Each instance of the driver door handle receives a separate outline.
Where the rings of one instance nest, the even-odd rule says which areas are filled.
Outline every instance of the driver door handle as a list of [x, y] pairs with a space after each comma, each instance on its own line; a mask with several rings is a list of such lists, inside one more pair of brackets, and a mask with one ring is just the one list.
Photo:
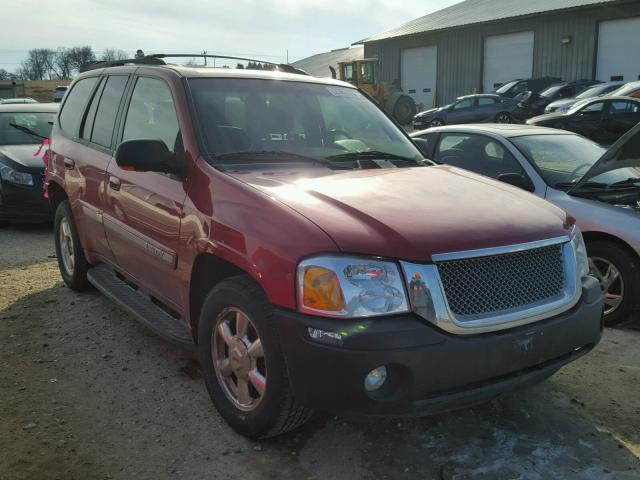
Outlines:
[[109, 186], [112, 190], [119, 191], [121, 186], [121, 180], [118, 178], [114, 176], [110, 176], [109, 181]]

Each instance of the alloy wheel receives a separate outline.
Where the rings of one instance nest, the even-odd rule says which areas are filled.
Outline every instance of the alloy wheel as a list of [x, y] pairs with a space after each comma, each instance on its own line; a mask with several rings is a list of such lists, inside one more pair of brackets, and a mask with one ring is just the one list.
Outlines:
[[508, 114], [504, 113], [501, 114], [497, 116], [497, 123], [504, 123], [502, 124], [510, 123], [510, 117]]
[[624, 280], [617, 267], [608, 260], [600, 257], [589, 257], [589, 273], [599, 281], [603, 294], [603, 298], [605, 305], [604, 314], [609, 315], [618, 309], [623, 302], [624, 294]]
[[438, 127], [443, 125], [443, 124], [442, 120], [439, 119], [435, 119], [430, 122], [432, 128], [433, 127]]
[[73, 238], [71, 232], [71, 228], [67, 218], [61, 218], [59, 229], [60, 253], [62, 258], [62, 262], [65, 270], [68, 275], [72, 276], [74, 272], [75, 261], [74, 260], [74, 249]]
[[237, 409], [244, 411], [254, 411], [260, 403], [266, 390], [267, 373], [262, 342], [254, 325], [248, 316], [239, 309], [232, 307], [227, 307], [219, 314], [212, 334], [211, 343], [213, 364], [217, 379], [226, 396]]

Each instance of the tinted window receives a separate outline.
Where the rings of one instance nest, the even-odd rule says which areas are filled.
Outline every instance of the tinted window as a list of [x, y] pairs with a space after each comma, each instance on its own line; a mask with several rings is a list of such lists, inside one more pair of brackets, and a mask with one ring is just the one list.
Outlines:
[[80, 138], [90, 140], [91, 132], [95, 118], [96, 112], [100, 98], [105, 79], [101, 78], [101, 83], [95, 91], [86, 115], [86, 117], [81, 131]]
[[59, 118], [60, 125], [63, 130], [71, 135], [75, 135], [78, 131], [79, 126], [83, 115], [83, 111], [92, 90], [97, 81], [98, 77], [91, 77], [80, 80], [76, 83], [72, 89], [66, 96], [66, 100]]
[[634, 113], [638, 112], [638, 104], [632, 102], [620, 101], [615, 101], [611, 103], [609, 114], [612, 115], [618, 115], [625, 114]]
[[479, 106], [483, 106], [492, 105], [496, 103], [496, 99], [488, 97], [481, 97], [479, 98], [478, 99], [478, 104]]
[[603, 110], [604, 106], [604, 102], [597, 102], [592, 104], [591, 104], [584, 108], [579, 112], [582, 114], [598, 116]]
[[526, 175], [519, 163], [501, 143], [489, 137], [472, 134], [443, 134], [435, 155], [436, 161], [466, 169], [477, 173], [497, 179], [499, 175], [507, 173], [514, 173]]
[[123, 140], [134, 139], [158, 139], [163, 140], [169, 149], [174, 151], [178, 137], [179, 129], [176, 112], [171, 92], [167, 84], [157, 79], [143, 77], [138, 79], [128, 109], [123, 136]]
[[460, 101], [459, 101], [454, 105], [454, 109], [460, 109], [469, 108], [473, 106], [474, 100], [472, 99], [465, 99]]
[[110, 147], [116, 117], [120, 102], [122, 98], [128, 77], [124, 75], [118, 75], [116, 76], [109, 76], [105, 86], [101, 95], [100, 101], [95, 118], [91, 139], [92, 142], [106, 147]]

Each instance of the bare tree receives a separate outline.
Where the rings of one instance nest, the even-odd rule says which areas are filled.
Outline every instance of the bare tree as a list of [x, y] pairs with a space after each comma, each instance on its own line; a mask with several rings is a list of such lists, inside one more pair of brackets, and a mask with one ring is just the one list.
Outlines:
[[12, 73], [8, 71], [5, 69], [0, 69], [0, 80], [14, 80], [15, 78], [15, 73]]
[[45, 48], [38, 48], [29, 50], [27, 59], [22, 62], [20, 70], [21, 70], [21, 75], [33, 80], [39, 80], [50, 79], [56, 76], [54, 68], [54, 64], [56, 52], [54, 50]]
[[129, 59], [130, 55], [126, 51], [119, 49], [108, 48], [104, 50], [103, 54], [99, 60], [106, 61], [113, 61]]
[[67, 53], [69, 57], [69, 61], [73, 69], [71, 70], [80, 71], [83, 66], [92, 62], [96, 62], [96, 57], [91, 47], [89, 46], [79, 46], [77, 47], [73, 47], [67, 50]]
[[54, 68], [56, 75], [59, 79], [67, 79], [71, 78], [74, 66], [73, 65], [69, 54], [69, 50], [63, 47], [59, 47], [56, 52], [54, 60]]

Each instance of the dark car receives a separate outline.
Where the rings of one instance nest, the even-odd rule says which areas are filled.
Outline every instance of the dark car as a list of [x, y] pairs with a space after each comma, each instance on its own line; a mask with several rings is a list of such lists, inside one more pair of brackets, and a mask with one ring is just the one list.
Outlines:
[[542, 77], [540, 78], [520, 79], [512, 80], [497, 88], [493, 93], [509, 98], [513, 98], [525, 92], [539, 93], [550, 85], [562, 82], [562, 79], [555, 77]]
[[16, 104], [0, 105], [0, 222], [15, 221], [42, 221], [51, 219], [50, 207], [44, 196], [43, 182], [45, 166], [41, 157], [34, 155], [44, 138], [49, 137], [58, 104], [34, 103], [32, 104]]
[[53, 94], [53, 102], [57, 103], [61, 102], [68, 88], [68, 86], [57, 86], [54, 91]]
[[574, 105], [578, 102], [587, 99], [605, 96], [613, 92], [625, 84], [622, 82], [605, 82], [603, 83], [599, 83], [587, 88], [580, 93], [571, 98], [567, 98], [554, 101], [546, 106], [544, 113], [567, 112]]
[[601, 97], [580, 102], [566, 113], [553, 113], [535, 117], [527, 120], [527, 124], [568, 130], [582, 135], [601, 144], [610, 144], [614, 142], [635, 125], [640, 122], [640, 99], [628, 97]]
[[460, 97], [452, 104], [422, 112], [414, 116], [412, 124], [414, 129], [421, 129], [450, 124], [457, 124], [487, 122], [511, 123], [512, 113], [517, 107], [517, 102], [511, 99], [492, 94], [480, 94]]
[[458, 167], [515, 185], [532, 192], [566, 211], [577, 220], [585, 238], [591, 274], [600, 281], [605, 309], [605, 324], [614, 325], [631, 318], [640, 308], [640, 124], [629, 132], [608, 150], [601, 146], [577, 134], [561, 130], [523, 125], [465, 125], [441, 127], [410, 134], [414, 138], [422, 139], [423, 153], [438, 162]]
[[164, 65], [154, 56], [132, 61], [144, 63], [90, 70], [78, 75], [65, 97], [51, 135], [48, 192], [55, 211], [54, 236], [61, 277], [72, 290], [84, 290], [91, 284], [158, 333], [198, 352], [202, 377], [220, 414], [239, 432], [255, 438], [275, 435], [302, 425], [316, 410], [375, 415], [427, 414], [467, 406], [545, 379], [593, 348], [600, 341], [602, 301], [598, 282], [590, 276], [581, 231], [563, 210], [528, 193], [466, 171], [428, 163], [412, 141], [373, 100], [348, 83], [294, 73]]
[[544, 113], [547, 106], [552, 102], [563, 99], [573, 97], [587, 88], [601, 82], [593, 80], [575, 80], [577, 81], [564, 82], [552, 85], [539, 93], [529, 92], [522, 97], [518, 105], [519, 109], [514, 115], [518, 120], [524, 120]]

